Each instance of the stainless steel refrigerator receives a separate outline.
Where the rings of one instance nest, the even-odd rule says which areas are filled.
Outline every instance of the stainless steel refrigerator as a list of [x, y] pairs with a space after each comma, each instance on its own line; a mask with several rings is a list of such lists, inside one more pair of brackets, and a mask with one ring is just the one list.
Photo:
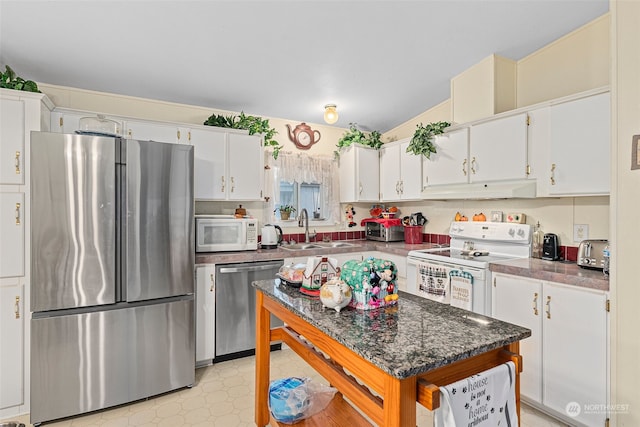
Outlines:
[[195, 379], [193, 146], [100, 136], [33, 132], [31, 140], [31, 312], [31, 423], [37, 423], [75, 415], [137, 400], [194, 384]]

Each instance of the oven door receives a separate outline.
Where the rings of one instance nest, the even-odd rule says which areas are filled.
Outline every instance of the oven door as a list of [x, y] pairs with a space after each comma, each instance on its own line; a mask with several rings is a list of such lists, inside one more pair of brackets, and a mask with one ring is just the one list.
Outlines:
[[453, 263], [431, 260], [427, 258], [407, 257], [407, 277], [406, 288], [407, 292], [423, 297], [428, 297], [423, 288], [421, 291], [419, 284], [423, 281], [419, 274], [420, 267], [431, 267], [434, 269], [445, 269], [448, 273], [452, 270], [458, 270], [469, 274], [472, 278], [472, 312], [489, 316], [491, 312], [491, 299], [490, 272], [488, 268], [480, 268], [458, 265]]

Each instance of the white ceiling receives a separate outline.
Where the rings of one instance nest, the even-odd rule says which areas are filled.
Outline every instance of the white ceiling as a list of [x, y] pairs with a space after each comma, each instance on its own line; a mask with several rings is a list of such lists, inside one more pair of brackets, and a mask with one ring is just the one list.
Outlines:
[[312, 1], [308, 0], [288, 1], [175, 1], [66, 1], [0, 0], [0, 66], [10, 65], [19, 76], [39, 82], [141, 97], [320, 124], [325, 103], [337, 103], [340, 119], [334, 126], [345, 127], [354, 121], [364, 130], [386, 131], [449, 98], [449, 79], [493, 53], [518, 60], [608, 11], [609, 0], [584, 0]]

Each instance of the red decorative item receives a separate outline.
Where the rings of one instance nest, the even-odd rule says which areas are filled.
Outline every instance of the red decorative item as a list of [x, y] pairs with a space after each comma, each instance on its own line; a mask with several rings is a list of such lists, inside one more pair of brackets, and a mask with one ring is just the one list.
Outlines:
[[374, 222], [382, 224], [385, 228], [388, 228], [392, 226], [401, 226], [402, 224], [402, 220], [398, 218], [387, 218], [389, 219], [381, 218], [366, 218], [361, 220], [361, 226], [363, 226], [368, 222]]

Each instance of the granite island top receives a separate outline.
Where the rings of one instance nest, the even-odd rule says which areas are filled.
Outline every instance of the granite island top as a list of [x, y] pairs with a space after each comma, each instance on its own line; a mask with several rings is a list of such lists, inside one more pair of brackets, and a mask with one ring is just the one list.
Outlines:
[[531, 330], [444, 304], [432, 301], [400, 291], [398, 305], [365, 311], [347, 307], [340, 312], [323, 308], [319, 299], [302, 295], [298, 289], [280, 283], [278, 279], [256, 281], [251, 284], [291, 312], [386, 372], [397, 378], [402, 379], [421, 374], [442, 366], [513, 343], [530, 336]]
[[585, 269], [580, 267], [574, 262], [567, 262], [551, 261], [534, 258], [523, 258], [491, 263], [490, 270], [495, 272], [520, 276], [570, 285], [604, 291], [609, 291], [609, 282], [608, 277], [603, 274], [601, 270]]

